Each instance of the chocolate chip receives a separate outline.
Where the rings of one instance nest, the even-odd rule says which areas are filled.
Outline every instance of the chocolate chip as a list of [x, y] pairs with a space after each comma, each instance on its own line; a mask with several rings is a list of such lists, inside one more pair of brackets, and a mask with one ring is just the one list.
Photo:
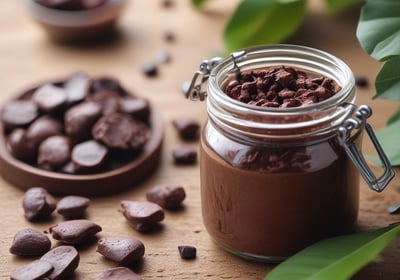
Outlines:
[[143, 243], [139, 240], [135, 238], [123, 237], [107, 237], [99, 239], [98, 244], [97, 251], [105, 257], [110, 260], [124, 266], [131, 265], [133, 264], [142, 258], [145, 252], [145, 248]]
[[96, 170], [101, 167], [104, 163], [108, 154], [108, 150], [105, 146], [98, 142], [93, 140], [89, 140], [76, 145], [72, 148], [71, 159], [74, 165], [74, 169], [77, 171], [89, 171]]
[[180, 207], [183, 200], [185, 199], [186, 195], [184, 188], [180, 186], [176, 186], [165, 184], [161, 184], [153, 187], [146, 192], [146, 196], [147, 200], [155, 203], [166, 209], [176, 209]]
[[44, 218], [48, 218], [55, 209], [56, 207], [56, 202], [55, 198], [48, 193], [44, 188], [38, 187], [34, 187], [27, 190], [24, 195], [23, 200], [23, 207], [26, 218], [31, 221]]
[[147, 62], [142, 65], [142, 71], [145, 75], [149, 77], [153, 77], [157, 76], [158, 72], [158, 68], [156, 64], [151, 62]]
[[15, 100], [7, 103], [4, 107], [2, 113], [2, 120], [3, 124], [6, 129], [10, 129], [18, 127], [25, 126], [29, 125], [33, 120], [37, 118], [39, 114], [38, 109], [35, 103], [31, 100]]
[[39, 109], [47, 113], [54, 112], [58, 110], [64, 106], [67, 100], [67, 95], [64, 89], [50, 84], [45, 84], [37, 89], [33, 94], [32, 98], [37, 105]]
[[51, 246], [51, 242], [49, 238], [43, 233], [35, 229], [30, 228], [26, 228], [19, 231], [14, 236], [12, 244], [9, 250], [12, 254], [20, 256], [40, 256], [50, 250]]
[[66, 134], [75, 142], [79, 142], [90, 138], [91, 134], [91, 128], [96, 121], [100, 118], [102, 113], [102, 109], [100, 105], [94, 102], [82, 102], [69, 109], [65, 112], [64, 121], [64, 125]]
[[200, 125], [197, 120], [187, 117], [180, 117], [173, 120], [173, 124], [174, 126], [177, 130], [181, 138], [185, 140], [191, 140], [197, 138], [200, 129]]
[[186, 259], [192, 259], [196, 258], [196, 255], [197, 251], [196, 247], [187, 245], [180, 245], [182, 246], [178, 246], [179, 253], [181, 257], [181, 258]]
[[179, 147], [174, 149], [172, 154], [174, 159], [175, 163], [181, 165], [192, 164], [196, 162], [197, 160], [197, 150], [189, 146], [181, 146]]
[[81, 243], [94, 236], [94, 235], [102, 230], [100, 226], [93, 222], [89, 220], [83, 219], [79, 219], [75, 220], [72, 220], [61, 222], [56, 225], [50, 227], [49, 231], [52, 235], [53, 238], [63, 243], [72, 245]]
[[30, 280], [43, 279], [47, 279], [46, 276], [49, 276], [53, 270], [53, 268], [52, 264], [47, 261], [43, 260], [35, 260], [19, 268], [11, 273], [11, 275], [10, 279], [13, 280]]
[[145, 232], [153, 229], [158, 223], [164, 219], [164, 212], [162, 208], [158, 205], [152, 202], [148, 202], [132, 201], [125, 200], [120, 203], [125, 217], [131, 224], [135, 229], [141, 232]]
[[38, 166], [45, 169], [50, 170], [55, 170], [59, 168], [65, 164], [70, 160], [71, 154], [71, 146], [69, 138], [62, 136], [53, 136], [49, 137], [40, 144], [38, 154]]
[[142, 280], [142, 277], [126, 267], [116, 267], [107, 270], [102, 273], [96, 280], [123, 280], [121, 279], [130, 280]]
[[26, 130], [22, 128], [14, 128], [7, 138], [7, 147], [11, 154], [15, 157], [19, 159], [26, 160], [30, 160], [36, 157], [37, 152], [37, 148], [34, 142], [33, 141], [29, 141], [28, 137], [26, 135]]
[[80, 257], [78, 251], [72, 246], [62, 245], [64, 246], [59, 246], [55, 248], [48, 252], [39, 259], [45, 261], [51, 264], [54, 268], [50, 275], [46, 276], [50, 279], [68, 279], [67, 277], [71, 276], [78, 266], [79, 265]]
[[83, 217], [84, 215], [85, 210], [86, 210], [90, 203], [90, 199], [86, 197], [73, 195], [69, 195], [64, 197], [58, 201], [57, 206], [57, 212], [61, 215], [66, 219], [75, 219]]

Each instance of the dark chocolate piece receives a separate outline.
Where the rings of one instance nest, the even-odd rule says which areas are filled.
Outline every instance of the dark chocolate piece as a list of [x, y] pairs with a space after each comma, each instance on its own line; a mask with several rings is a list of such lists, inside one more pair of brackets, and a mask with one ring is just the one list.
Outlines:
[[156, 64], [151, 62], [147, 62], [142, 65], [142, 71], [146, 76], [150, 77], [154, 77], [158, 75], [158, 68]]
[[161, 184], [153, 187], [146, 192], [146, 196], [147, 200], [155, 203], [166, 209], [176, 209], [180, 207], [183, 200], [185, 199], [186, 195], [184, 188], [180, 186], [176, 186], [165, 184]]
[[189, 146], [181, 146], [179, 147], [174, 149], [172, 154], [174, 159], [175, 163], [179, 165], [194, 164], [197, 160], [197, 153], [196, 149]]
[[80, 257], [78, 251], [72, 246], [63, 245], [56, 247], [41, 257], [40, 260], [46, 261], [50, 263], [54, 268], [48, 278], [54, 280], [64, 279], [68, 279], [67, 277], [71, 276], [79, 265]]
[[11, 154], [15, 157], [19, 159], [26, 160], [31, 160], [36, 157], [37, 152], [37, 148], [34, 142], [29, 140], [26, 135], [26, 130], [22, 128], [14, 128], [7, 138], [7, 147]]
[[102, 144], [96, 141], [92, 140], [88, 140], [77, 145], [72, 149], [71, 158], [74, 165], [75, 170], [80, 171], [93, 171], [99, 168], [104, 164], [108, 154], [108, 149]]
[[90, 203], [90, 199], [86, 197], [73, 195], [69, 195], [64, 197], [58, 201], [56, 211], [66, 219], [75, 219], [83, 217], [86, 210]]
[[179, 253], [181, 257], [181, 258], [186, 259], [192, 259], [196, 258], [196, 255], [197, 251], [196, 247], [187, 245], [180, 245], [182, 246], [178, 246]]
[[53, 271], [53, 267], [52, 264], [47, 261], [43, 260], [35, 260], [19, 268], [11, 273], [10, 279], [13, 280], [34, 280], [47, 279], [46, 276], [49, 276], [52, 271]]
[[51, 242], [49, 238], [43, 233], [35, 229], [30, 228], [26, 228], [19, 231], [14, 236], [12, 244], [9, 251], [14, 255], [23, 256], [40, 256], [49, 251], [51, 247]]
[[191, 140], [197, 138], [199, 133], [200, 127], [200, 125], [197, 120], [194, 119], [189, 117], [180, 117], [173, 120], [173, 124], [174, 126], [177, 130], [181, 138], [185, 140]]
[[76, 220], [72, 220], [61, 222], [56, 225], [50, 227], [49, 231], [52, 235], [53, 238], [63, 243], [73, 245], [81, 243], [87, 240], [103, 229], [100, 226], [93, 222], [89, 220], [83, 219], [78, 219]]
[[26, 218], [31, 221], [44, 218], [48, 218], [55, 209], [56, 207], [56, 199], [51, 195], [44, 188], [38, 187], [34, 187], [27, 190], [24, 195], [23, 200], [23, 207]]
[[50, 170], [55, 170], [59, 168], [65, 164], [70, 160], [71, 156], [71, 146], [69, 138], [62, 136], [58, 135], [49, 137], [40, 144], [38, 154], [38, 166], [45, 169]]
[[142, 280], [142, 277], [126, 267], [117, 267], [106, 270], [95, 280]]
[[2, 113], [2, 120], [3, 124], [6, 129], [10, 129], [29, 125], [32, 121], [36, 119], [39, 115], [38, 108], [35, 103], [31, 100], [15, 100], [7, 103], [4, 107]]
[[45, 84], [37, 89], [34, 93], [32, 97], [33, 101], [35, 102], [40, 110], [47, 113], [55, 112], [63, 107], [66, 103], [67, 99], [67, 95], [64, 89], [60, 87], [55, 86], [51, 84]]
[[142, 258], [145, 252], [145, 248], [143, 243], [139, 240], [135, 238], [125, 237], [106, 237], [98, 240], [98, 244], [97, 251], [98, 252], [108, 259], [120, 265], [124, 265], [125, 266], [133, 264]]
[[151, 230], [156, 225], [164, 219], [164, 212], [162, 208], [158, 205], [154, 203], [150, 202], [131, 201], [125, 200], [121, 202], [121, 206], [123, 210], [123, 214], [125, 217], [131, 224], [135, 229], [141, 232], [145, 232]]

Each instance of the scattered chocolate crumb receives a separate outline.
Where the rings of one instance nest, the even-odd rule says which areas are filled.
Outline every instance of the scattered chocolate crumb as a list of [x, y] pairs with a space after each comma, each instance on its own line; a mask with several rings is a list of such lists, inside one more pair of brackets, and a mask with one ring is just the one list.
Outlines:
[[196, 258], [196, 255], [197, 251], [196, 247], [187, 245], [180, 245], [182, 246], [178, 246], [179, 253], [182, 259], [192, 259]]
[[197, 160], [197, 150], [189, 146], [181, 146], [173, 150], [173, 156], [175, 163], [179, 165], [183, 165], [194, 164]]
[[142, 71], [145, 75], [149, 77], [153, 77], [157, 76], [158, 72], [158, 68], [157, 65], [151, 62], [147, 62], [142, 65]]
[[355, 82], [357, 86], [363, 88], [368, 87], [368, 85], [369, 85], [367, 76], [363, 75], [357, 75], [355, 78]]

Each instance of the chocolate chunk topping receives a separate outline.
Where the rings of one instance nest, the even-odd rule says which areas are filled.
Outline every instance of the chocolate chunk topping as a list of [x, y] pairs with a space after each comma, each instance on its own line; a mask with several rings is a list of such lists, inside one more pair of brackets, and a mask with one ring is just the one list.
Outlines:
[[326, 77], [313, 77], [302, 71], [289, 67], [282, 66], [263, 70], [257, 70], [241, 73], [236, 80], [231, 80], [224, 88], [225, 93], [232, 98], [241, 102], [256, 106], [288, 108], [304, 106], [324, 101], [339, 92], [341, 88], [334, 80]]

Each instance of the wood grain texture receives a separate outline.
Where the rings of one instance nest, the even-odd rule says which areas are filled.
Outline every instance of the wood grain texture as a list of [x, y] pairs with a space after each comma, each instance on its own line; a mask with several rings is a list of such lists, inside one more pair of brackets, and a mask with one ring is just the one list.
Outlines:
[[[65, 76], [77, 70], [83, 70], [92, 75], [109, 75], [118, 77], [125, 86], [141, 96], [148, 98], [161, 114], [166, 127], [163, 151], [160, 166], [149, 178], [128, 190], [105, 197], [93, 198], [86, 217], [104, 227], [99, 236], [134, 236], [142, 240], [146, 247], [145, 258], [133, 269], [145, 279], [262, 279], [275, 265], [249, 262], [233, 256], [219, 249], [211, 240], [202, 223], [201, 214], [198, 165], [185, 167], [174, 165], [171, 153], [174, 148], [185, 143], [180, 140], [172, 124], [175, 117], [190, 116], [204, 122], [206, 118], [205, 103], [186, 101], [181, 92], [182, 82], [190, 79], [201, 61], [222, 53], [222, 30], [237, 1], [212, 1], [202, 13], [191, 8], [189, 1], [175, 1], [175, 5], [167, 9], [163, 8], [160, 1], [130, 1], [119, 23], [119, 35], [112, 42], [90, 47], [81, 47], [61, 45], [50, 41], [40, 27], [34, 23], [20, 1], [2, 0], [0, 4], [0, 77], [2, 88], [0, 98], [1, 104], [20, 91], [40, 81]], [[320, 48], [340, 57], [353, 69], [354, 73], [366, 75], [372, 83], [380, 65], [365, 54], [359, 46], [354, 34], [360, 7], [339, 16], [326, 15], [319, 1], [312, 1], [304, 24], [287, 42]], [[150, 234], [140, 234], [129, 226], [120, 212], [120, 202], [125, 199], [145, 200], [145, 191], [157, 183], [181, 184], [186, 190], [187, 198], [184, 202], [184, 208], [179, 211], [167, 211], [165, 219], [160, 230]], [[39, 223], [30, 223], [24, 219], [22, 205], [23, 192], [0, 178], [0, 206], [2, 210], [0, 236], [0, 279], [9, 279], [10, 272], [31, 260], [13, 256], [8, 251], [15, 233], [22, 228], [31, 227], [45, 231], [52, 225], [62, 220], [55, 212], [51, 221]], [[400, 179], [396, 177], [387, 190], [379, 194], [373, 192], [362, 182], [358, 226], [360, 230], [368, 230], [399, 221], [399, 215], [389, 215], [385, 208], [392, 203], [400, 202]], [[400, 279], [400, 240], [398, 239], [385, 250], [379, 260], [362, 269], [353, 279], [378, 279], [385, 280]], [[96, 244], [93, 242], [79, 248], [81, 262], [72, 279], [88, 280], [95, 279], [105, 270], [115, 266], [96, 252]], [[371, 100], [375, 90], [371, 87], [358, 90], [358, 104], [369, 104], [375, 110], [370, 122], [375, 129], [382, 128], [390, 114], [395, 111], [397, 104], [380, 100]], [[156, 61], [156, 53], [160, 50], [167, 50], [171, 55], [171, 63], [159, 65], [159, 77], [149, 79], [143, 75], [140, 68], [145, 61]], [[193, 260], [181, 260], [177, 246], [184, 244], [197, 246], [197, 258]], [[166, 42], [163, 37], [168, 30], [176, 35], [175, 42]], [[371, 144], [365, 138], [364, 149], [366, 154], [373, 152]], [[197, 141], [188, 144], [197, 147]]]

